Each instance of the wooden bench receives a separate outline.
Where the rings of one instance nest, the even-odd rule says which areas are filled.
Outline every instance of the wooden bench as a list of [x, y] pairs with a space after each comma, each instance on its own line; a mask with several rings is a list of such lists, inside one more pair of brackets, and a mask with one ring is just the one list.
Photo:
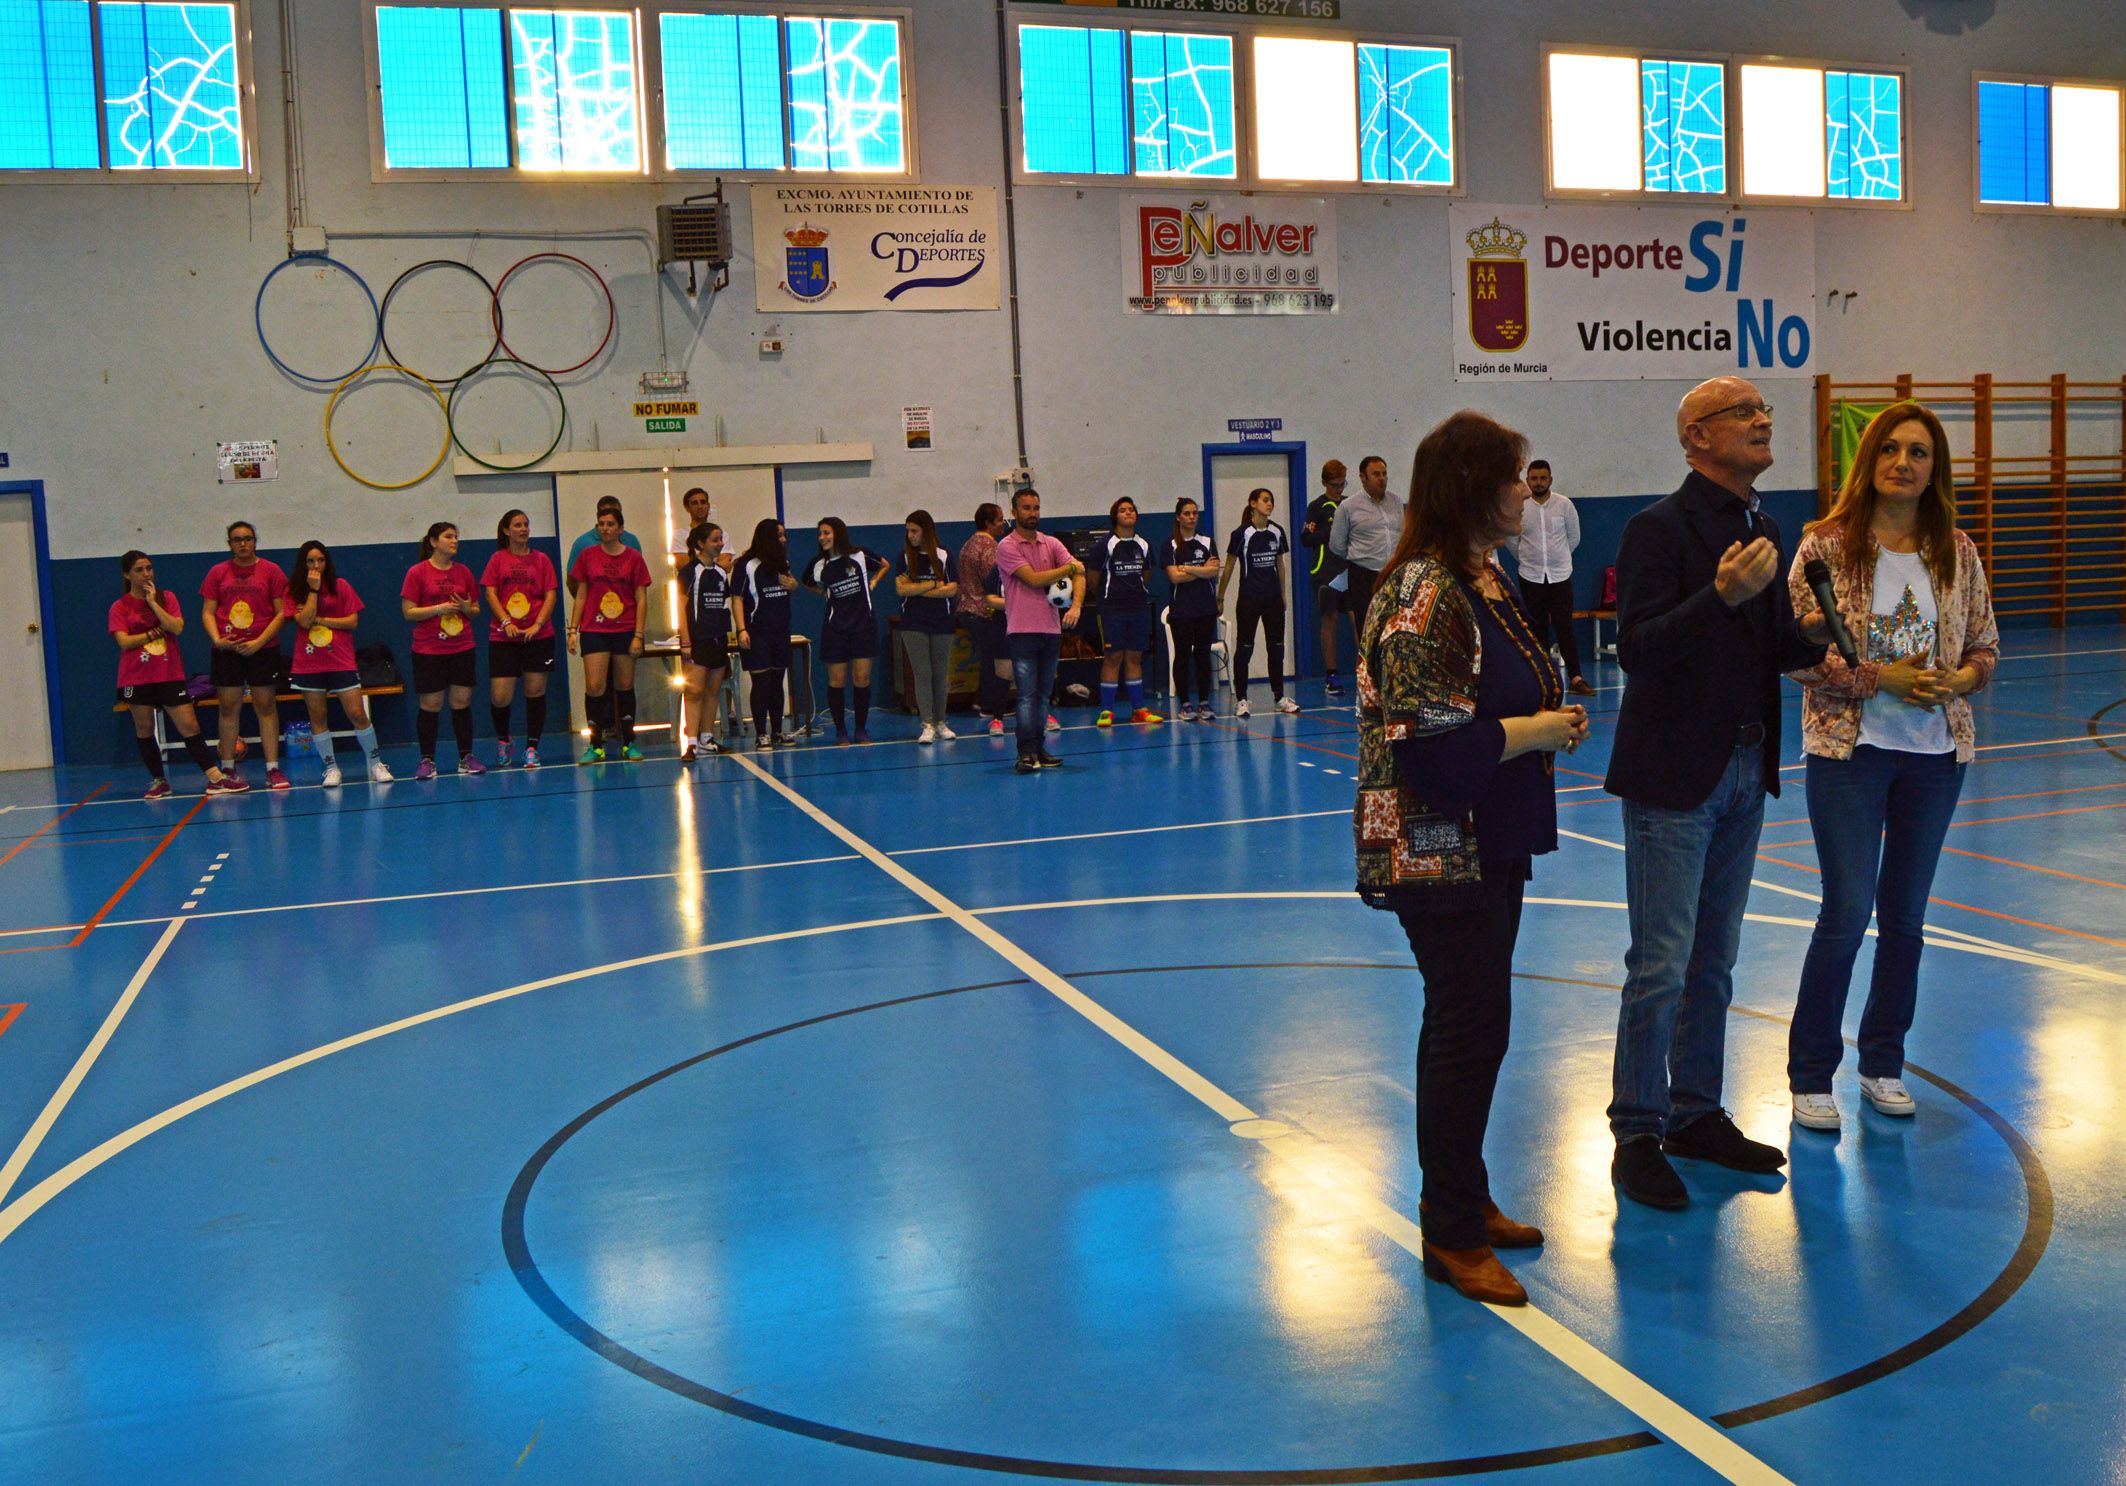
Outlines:
[[1593, 629], [1593, 652], [1599, 658], [1616, 659], [1617, 651], [1614, 641], [1605, 644], [1603, 637], [1604, 624], [1615, 625], [1616, 611], [1612, 606], [1592, 609], [1574, 611], [1572, 617], [1575, 622], [1582, 620], [1591, 621]]
[[[166, 735], [166, 712], [158, 707], [154, 713], [153, 736], [160, 750], [166, 755], [182, 750], [182, 741], [174, 741]], [[404, 695], [404, 685], [392, 685], [360, 688], [363, 698]], [[220, 699], [216, 693], [203, 697], [188, 699], [195, 709], [218, 708]], [[276, 695], [276, 704], [284, 704], [303, 701], [303, 693], [284, 690]], [[325, 738], [353, 737], [352, 729], [328, 729]], [[118, 701], [112, 710], [122, 714], [130, 711], [130, 704]], [[254, 743], [259, 741], [255, 735], [239, 734], [240, 743]]]

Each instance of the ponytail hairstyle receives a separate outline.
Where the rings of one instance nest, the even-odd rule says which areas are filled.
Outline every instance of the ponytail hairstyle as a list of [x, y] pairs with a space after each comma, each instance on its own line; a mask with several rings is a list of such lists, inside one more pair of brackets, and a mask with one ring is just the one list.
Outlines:
[[904, 542], [904, 565], [911, 576], [917, 575], [920, 565], [927, 565], [939, 581], [945, 580], [948, 574], [940, 549], [934, 520], [927, 510], [919, 508], [908, 513], [903, 524], [919, 526], [923, 534], [921, 548]]
[[757, 523], [748, 547], [740, 557], [737, 564], [741, 571], [748, 561], [758, 561], [764, 576], [779, 575], [786, 578], [790, 577], [786, 546], [782, 538], [783, 524], [774, 518], [763, 518]]
[[513, 508], [502, 515], [496, 528], [497, 546], [497, 553], [506, 553], [511, 549], [508, 534], [508, 528], [515, 519], [521, 516], [529, 517], [525, 511]]
[[420, 551], [421, 560], [425, 561], [432, 558], [436, 539], [446, 531], [453, 532], [457, 530], [456, 523], [446, 520], [433, 523], [422, 540]]
[[689, 560], [696, 565], [706, 565], [698, 553], [711, 536], [721, 532], [722, 528], [717, 523], [705, 521], [692, 527], [686, 536], [686, 547]]
[[141, 560], [148, 558], [149, 554], [136, 548], [125, 552], [119, 559], [122, 577], [122, 594], [131, 595], [130, 571], [131, 567]]

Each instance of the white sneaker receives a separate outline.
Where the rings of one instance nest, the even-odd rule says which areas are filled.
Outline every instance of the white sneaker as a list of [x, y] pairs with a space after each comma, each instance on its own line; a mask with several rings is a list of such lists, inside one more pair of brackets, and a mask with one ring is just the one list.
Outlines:
[[342, 773], [340, 768], [335, 761], [325, 764], [321, 782], [324, 787], [333, 788], [340, 786], [342, 782]]
[[709, 751], [714, 750], [716, 746], [712, 734], [704, 732], [698, 735], [695, 741], [697, 750]]
[[379, 784], [393, 782], [395, 777], [385, 762], [380, 757], [371, 761], [368, 767], [368, 776], [371, 782]]
[[1288, 696], [1277, 699], [1277, 709], [1280, 713], [1295, 714], [1301, 711], [1300, 705], [1292, 698]]
[[1246, 718], [1251, 715], [1249, 703], [1244, 697], [1236, 703], [1233, 715], [1238, 718]]
[[958, 735], [947, 723], [941, 721], [936, 726], [936, 737], [942, 741], [951, 741], [956, 739]]
[[1878, 1112], [1895, 1117], [1912, 1117], [1916, 1112], [1916, 1103], [1909, 1094], [1902, 1079], [1897, 1077], [1873, 1078], [1862, 1076], [1859, 1081], [1863, 1094]]
[[1833, 1096], [1827, 1093], [1796, 1094], [1792, 1096], [1793, 1122], [1811, 1129], [1836, 1131], [1840, 1128], [1841, 1119], [1838, 1107]]
[[932, 744], [936, 738], [936, 731], [934, 725], [926, 723], [922, 726], [917, 740], [919, 744], [925, 745]]

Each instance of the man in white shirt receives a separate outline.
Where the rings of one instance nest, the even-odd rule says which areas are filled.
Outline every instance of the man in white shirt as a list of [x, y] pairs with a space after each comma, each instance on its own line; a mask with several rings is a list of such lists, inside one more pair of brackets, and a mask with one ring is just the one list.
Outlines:
[[1548, 649], [1553, 629], [1573, 694], [1592, 695], [1595, 691], [1582, 675], [1573, 622], [1572, 554], [1580, 540], [1580, 523], [1572, 501], [1552, 489], [1552, 471], [1546, 459], [1530, 461], [1525, 476], [1532, 500], [1525, 506], [1520, 535], [1513, 542], [1523, 594], [1529, 607], [1538, 644]]

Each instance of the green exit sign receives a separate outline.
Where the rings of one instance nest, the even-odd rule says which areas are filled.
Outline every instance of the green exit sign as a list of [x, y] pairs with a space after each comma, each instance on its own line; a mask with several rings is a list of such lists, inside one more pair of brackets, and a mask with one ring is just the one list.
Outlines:
[[685, 431], [687, 424], [685, 418], [650, 418], [645, 421], [645, 431], [653, 433], [677, 433]]

